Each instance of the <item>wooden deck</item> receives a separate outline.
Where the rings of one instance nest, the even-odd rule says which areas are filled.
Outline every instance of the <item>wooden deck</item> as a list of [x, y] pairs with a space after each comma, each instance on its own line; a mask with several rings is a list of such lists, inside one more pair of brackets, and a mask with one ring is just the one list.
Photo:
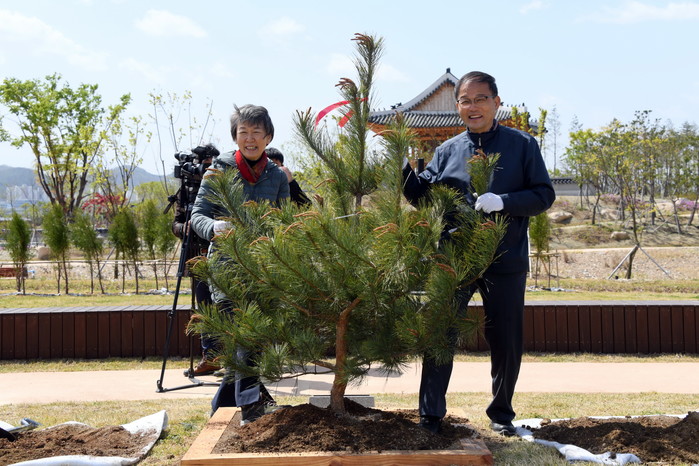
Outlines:
[[[528, 302], [525, 308], [524, 345], [527, 352], [648, 354], [669, 353], [699, 354], [699, 301], [565, 301], [553, 302]], [[0, 309], [0, 360], [55, 359], [162, 356], [164, 350], [171, 306], [104, 306], [99, 307], [49, 308], [16, 308]], [[190, 338], [183, 333], [191, 312], [191, 305], [180, 305], [174, 314], [169, 356], [189, 357], [191, 340], [196, 353], [199, 347], [199, 338]], [[488, 351], [483, 338], [466, 349], [481, 351]], [[473, 309], [482, 314], [482, 308], [476, 304]]]

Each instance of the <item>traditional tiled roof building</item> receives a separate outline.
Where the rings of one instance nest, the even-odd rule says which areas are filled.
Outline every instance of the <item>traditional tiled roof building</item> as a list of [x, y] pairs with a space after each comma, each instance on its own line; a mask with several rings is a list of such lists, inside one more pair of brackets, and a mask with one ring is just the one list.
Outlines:
[[[417, 96], [405, 104], [401, 103], [391, 106], [391, 109], [371, 112], [369, 120], [369, 124], [372, 131], [379, 133], [387, 128], [397, 113], [401, 113], [406, 122], [417, 134], [422, 146], [421, 151], [430, 152], [444, 141], [466, 130], [465, 126], [456, 110], [454, 91], [458, 78], [447, 68], [446, 72]], [[513, 107], [503, 105], [497, 111], [496, 118], [500, 123], [509, 126], [514, 126], [512, 119]], [[527, 108], [523, 105], [515, 107], [520, 114], [527, 112]], [[535, 125], [531, 121], [529, 125]]]

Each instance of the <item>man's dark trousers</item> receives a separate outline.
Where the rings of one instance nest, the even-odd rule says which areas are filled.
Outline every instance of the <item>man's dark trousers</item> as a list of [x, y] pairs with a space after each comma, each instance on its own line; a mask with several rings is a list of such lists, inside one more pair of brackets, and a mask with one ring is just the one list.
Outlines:
[[[458, 294], [459, 307], [458, 311], [461, 315], [466, 312], [466, 307], [476, 287], [481, 291], [485, 313], [485, 338], [491, 350], [491, 371], [493, 400], [485, 411], [491, 420], [501, 423], [508, 423], [515, 417], [512, 401], [521, 363], [523, 348], [523, 326], [524, 296], [527, 272], [504, 274], [488, 272], [469, 290]], [[443, 418], [446, 414], [446, 394], [453, 367], [453, 362], [437, 366], [432, 359], [424, 358], [419, 398], [420, 415]]]

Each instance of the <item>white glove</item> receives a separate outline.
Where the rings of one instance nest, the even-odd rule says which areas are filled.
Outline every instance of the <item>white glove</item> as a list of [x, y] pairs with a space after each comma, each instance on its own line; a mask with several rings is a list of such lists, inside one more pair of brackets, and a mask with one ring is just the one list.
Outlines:
[[501, 210], [504, 208], [504, 204], [502, 198], [498, 195], [488, 192], [477, 197], [475, 204], [475, 210], [481, 210], [486, 213], [496, 212]]
[[230, 222], [221, 220], [215, 220], [213, 225], [213, 229], [214, 235], [218, 235], [227, 231], [231, 229], [232, 226]]

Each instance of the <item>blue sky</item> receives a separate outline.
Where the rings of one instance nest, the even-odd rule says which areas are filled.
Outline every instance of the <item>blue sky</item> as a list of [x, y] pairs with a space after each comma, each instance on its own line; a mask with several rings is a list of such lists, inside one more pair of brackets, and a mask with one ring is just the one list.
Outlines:
[[[341, 76], [354, 76], [351, 61], [354, 32], [366, 32], [384, 37], [385, 51], [375, 88], [377, 109], [408, 101], [450, 68], [457, 77], [471, 70], [486, 71], [496, 77], [504, 104], [525, 104], [536, 117], [539, 107], [557, 110], [562, 133], [557, 148], [560, 157], [574, 116], [584, 127], [598, 129], [615, 118], [629, 122], [637, 110], [652, 110], [651, 117], [674, 123], [696, 122], [699, 105], [699, 2], [637, 0], [568, 2], [563, 0], [481, 1], [462, 0], [421, 2], [413, 1], [246, 1], [26, 0], [21, 2], [0, 0], [0, 78], [36, 79], [58, 72], [74, 87], [81, 83], [98, 84], [105, 105], [116, 103], [120, 94], [131, 93], [133, 100], [128, 113], [146, 116], [153, 111], [148, 102], [148, 93], [193, 93], [192, 114], [203, 119], [207, 103], [212, 105], [215, 125], [206, 131], [221, 150], [234, 149], [226, 124], [233, 105], [252, 103], [268, 107], [277, 129], [272, 145], [284, 148], [294, 138], [291, 121], [295, 110], [320, 110], [340, 98], [334, 86]], [[161, 157], [169, 171], [174, 163], [174, 148], [167, 141], [160, 151], [153, 145], [143, 148], [143, 168], [153, 173], [162, 172]], [[0, 165], [32, 167], [33, 157], [29, 151], [0, 143]], [[4, 126], [13, 131], [12, 117], [5, 115]], [[552, 152], [547, 153], [547, 164], [553, 166]], [[185, 140], [179, 149], [191, 148]]]

